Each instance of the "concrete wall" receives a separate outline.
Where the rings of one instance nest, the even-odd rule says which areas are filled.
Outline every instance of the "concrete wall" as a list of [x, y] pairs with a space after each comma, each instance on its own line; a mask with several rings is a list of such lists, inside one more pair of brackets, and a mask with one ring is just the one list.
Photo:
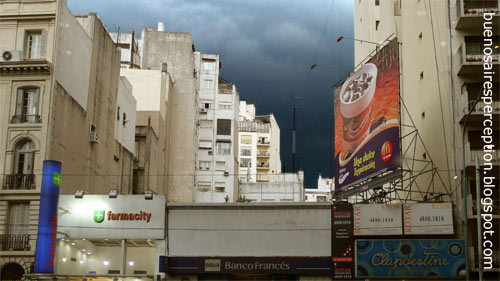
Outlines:
[[331, 256], [331, 219], [330, 214], [331, 208], [329, 204], [268, 204], [226, 203], [224, 204], [168, 204], [168, 247], [170, 256]]
[[289, 174], [269, 175], [269, 182], [240, 182], [239, 187], [239, 195], [253, 202], [304, 202], [304, 189], [303, 172], [299, 170], [299, 174]]
[[169, 154], [167, 161], [167, 177], [168, 197], [170, 202], [193, 202], [193, 193], [195, 168], [196, 130], [196, 111], [197, 107], [196, 96], [196, 76], [194, 63], [193, 46], [191, 35], [186, 33], [160, 32], [153, 28], [142, 28], [142, 58], [141, 69], [160, 70], [162, 63], [167, 63], [167, 68], [172, 77], [173, 87], [172, 95], [168, 102], [167, 116], [167, 150]]
[[69, 9], [64, 5], [60, 5], [59, 14], [59, 24], [57, 32], [58, 39], [56, 51], [57, 53], [55, 69], [56, 78], [58, 82], [73, 98], [84, 110], [87, 110], [88, 97], [89, 93], [89, 78], [91, 73], [92, 40], [87, 34], [84, 29], [74, 17]]
[[118, 88], [117, 101], [115, 129], [115, 138], [122, 146], [126, 148], [129, 152], [134, 153], [135, 126], [136, 122], [136, 101], [132, 93], [132, 86], [125, 76], [121, 76], [119, 80]]
[[[89, 26], [94, 26], [92, 46], [91, 75], [87, 82], [89, 86], [87, 107], [86, 111], [61, 84], [57, 83], [53, 95], [53, 100], [48, 151], [47, 159], [55, 159], [61, 161], [63, 174], [62, 178], [61, 193], [66, 194], [72, 194], [78, 189], [83, 189], [90, 193], [97, 194], [108, 193], [110, 189], [118, 189], [121, 193], [126, 194], [131, 193], [133, 153], [124, 151], [122, 147], [115, 139], [115, 132], [118, 86], [120, 63], [120, 54], [101, 21], [94, 15], [88, 15], [95, 22]], [[99, 143], [93, 143], [89, 141], [91, 123], [94, 127], [99, 136]]]

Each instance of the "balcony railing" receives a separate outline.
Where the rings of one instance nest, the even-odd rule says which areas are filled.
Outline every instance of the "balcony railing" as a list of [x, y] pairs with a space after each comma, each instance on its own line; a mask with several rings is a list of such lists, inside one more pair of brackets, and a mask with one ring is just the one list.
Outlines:
[[270, 153], [269, 155], [269, 152], [264, 151], [260, 151], [257, 153], [257, 157], [269, 157]]
[[1, 234], [0, 237], [0, 250], [3, 251], [26, 251], [30, 250], [29, 238], [29, 234], [14, 235], [12, 234]]
[[499, 11], [498, 6], [498, 2], [489, 0], [490, 1], [470, 1], [464, 0], [463, 3], [463, 10], [465, 15], [483, 14], [486, 13], [498, 13]]
[[35, 184], [35, 175], [31, 174], [24, 175], [22, 174], [13, 174], [9, 175], [6, 175], [4, 182], [3, 189], [9, 189], [7, 190], [18, 189], [35, 189], [36, 185]]
[[259, 168], [269, 168], [269, 163], [257, 163], [256, 167]]
[[[475, 164], [476, 156], [479, 160], [479, 164], [483, 166], [485, 162], [483, 158], [483, 150], [470, 149], [469, 164], [470, 166], [474, 166]], [[500, 155], [499, 150], [493, 150], [490, 154], [492, 155], [492, 159], [491, 162], [495, 165], [496, 165], [500, 164]]]
[[41, 123], [41, 119], [40, 115], [13, 115], [10, 121], [11, 124], [30, 123]]
[[269, 145], [270, 144], [269, 140], [259, 140], [258, 143], [258, 145]]

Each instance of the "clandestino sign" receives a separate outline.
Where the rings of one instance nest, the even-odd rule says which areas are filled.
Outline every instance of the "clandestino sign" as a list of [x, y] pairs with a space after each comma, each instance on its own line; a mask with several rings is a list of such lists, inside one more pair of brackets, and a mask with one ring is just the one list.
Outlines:
[[161, 195], [155, 195], [152, 200], [145, 200], [144, 196], [140, 195], [120, 195], [116, 198], [111, 198], [107, 195], [86, 195], [82, 198], [76, 198], [72, 195], [65, 195], [60, 197], [59, 224], [59, 230], [67, 234], [72, 238], [79, 238], [94, 239], [104, 238], [127, 239], [164, 239], [165, 215], [165, 197]]

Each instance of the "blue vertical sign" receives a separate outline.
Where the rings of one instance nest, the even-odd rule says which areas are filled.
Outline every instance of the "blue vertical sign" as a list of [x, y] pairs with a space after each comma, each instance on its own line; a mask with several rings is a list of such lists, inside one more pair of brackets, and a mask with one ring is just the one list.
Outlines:
[[55, 256], [56, 252], [57, 236], [57, 212], [61, 178], [61, 163], [56, 161], [48, 160], [43, 161], [43, 171], [40, 201], [38, 230], [35, 257], [35, 273], [54, 273]]

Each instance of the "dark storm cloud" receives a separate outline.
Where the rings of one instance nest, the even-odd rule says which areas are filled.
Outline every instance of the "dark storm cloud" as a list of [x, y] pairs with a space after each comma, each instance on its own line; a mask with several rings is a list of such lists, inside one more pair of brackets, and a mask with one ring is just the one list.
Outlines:
[[[68, 3], [73, 13], [97, 12], [109, 31], [115, 31], [120, 27], [121, 32], [140, 31], [143, 26], [156, 26], [158, 21], [164, 21], [166, 31], [183, 32], [191, 32], [197, 50], [206, 53], [220, 54], [222, 63], [221, 76], [237, 85], [241, 98], [256, 104], [258, 114], [274, 113], [281, 130], [281, 160], [287, 164], [287, 171], [291, 170], [291, 137], [293, 96], [302, 96], [298, 101], [297, 133], [297, 150], [300, 165], [306, 172], [306, 187], [315, 187], [318, 173], [330, 177], [329, 164], [329, 136], [333, 126], [333, 96], [331, 85], [347, 74], [324, 66], [351, 69], [353, 60], [352, 42], [347, 40], [337, 43], [336, 38], [341, 35], [352, 38], [352, 0], [292, 1], [249, 0], [245, 1], [230, 0], [212, 1], [150, 1], [104, 1], [100, 0], [80, 1], [73, 0]], [[309, 69], [312, 64], [321, 65], [313, 70]]]

